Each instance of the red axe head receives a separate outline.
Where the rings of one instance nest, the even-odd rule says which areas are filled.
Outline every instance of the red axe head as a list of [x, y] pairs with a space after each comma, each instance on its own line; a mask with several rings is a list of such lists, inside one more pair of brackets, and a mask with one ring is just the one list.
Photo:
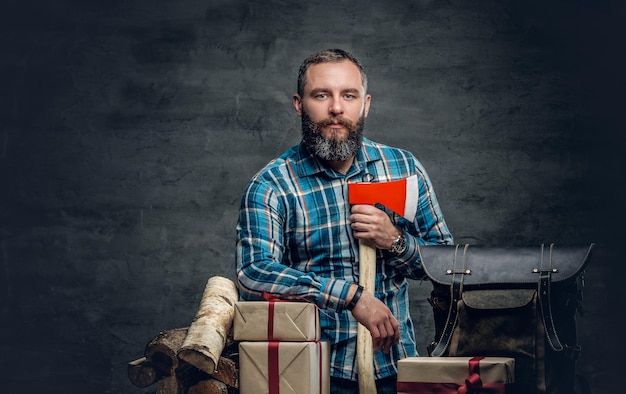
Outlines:
[[348, 188], [349, 200], [350, 204], [368, 204], [373, 205], [378, 203], [383, 205], [409, 221], [413, 221], [417, 208], [417, 198], [418, 192], [417, 177], [416, 175], [396, 181], [380, 182], [375, 182], [349, 183]]

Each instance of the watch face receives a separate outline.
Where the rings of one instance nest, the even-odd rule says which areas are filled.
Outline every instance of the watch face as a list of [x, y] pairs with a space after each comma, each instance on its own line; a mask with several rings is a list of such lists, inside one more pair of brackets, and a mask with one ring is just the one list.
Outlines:
[[392, 245], [392, 251], [396, 254], [400, 254], [404, 252], [406, 248], [406, 241], [405, 237], [401, 235], [397, 238], [394, 241]]

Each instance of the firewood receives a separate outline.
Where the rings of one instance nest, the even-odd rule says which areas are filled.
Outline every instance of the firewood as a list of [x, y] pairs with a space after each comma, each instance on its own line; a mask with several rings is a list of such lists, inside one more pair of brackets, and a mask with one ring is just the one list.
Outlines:
[[227, 385], [217, 380], [211, 379], [200, 381], [198, 383], [188, 388], [187, 394], [228, 394], [229, 392]]
[[233, 322], [234, 312], [234, 305], [238, 299], [238, 292], [234, 282], [224, 277], [214, 276], [209, 279], [205, 287], [199, 308], [192, 323], [182, 346], [178, 353], [178, 357], [182, 360], [209, 374], [214, 374]]
[[130, 381], [136, 386], [142, 388], [147, 387], [157, 382], [157, 381], [162, 375], [158, 369], [145, 357], [143, 357], [128, 363], [127, 371]]
[[157, 386], [156, 394], [183, 394], [185, 388], [177, 378], [175, 375], [164, 377], [158, 381]]
[[189, 328], [185, 327], [162, 331], [146, 345], [144, 355], [149, 361], [166, 375], [173, 375], [175, 370], [179, 365], [177, 354], [181, 347], [187, 334]]
[[178, 378], [187, 388], [202, 380], [214, 379], [226, 384], [230, 388], [238, 388], [239, 382], [239, 377], [238, 364], [235, 360], [222, 356], [219, 359], [216, 371], [212, 374], [208, 374], [204, 372], [184, 361], [180, 359], [180, 367], [175, 371]]
[[212, 377], [219, 381], [224, 383], [231, 387], [238, 388], [239, 386], [239, 375], [238, 366], [236, 362], [228, 358], [224, 357], [220, 357], [217, 367], [217, 371], [211, 375]]

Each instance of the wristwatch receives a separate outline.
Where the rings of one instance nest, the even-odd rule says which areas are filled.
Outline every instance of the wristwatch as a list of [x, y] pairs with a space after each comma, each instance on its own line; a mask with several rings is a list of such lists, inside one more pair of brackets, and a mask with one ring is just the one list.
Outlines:
[[406, 243], [406, 239], [404, 235], [405, 234], [401, 234], [397, 237], [396, 237], [392, 243], [391, 247], [388, 251], [396, 255], [400, 255], [405, 252], [407, 246]]

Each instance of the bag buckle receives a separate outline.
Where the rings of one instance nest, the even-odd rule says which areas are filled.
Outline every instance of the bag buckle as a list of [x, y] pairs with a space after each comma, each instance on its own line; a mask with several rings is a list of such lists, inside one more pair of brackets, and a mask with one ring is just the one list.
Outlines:
[[532, 273], [558, 273], [558, 268], [533, 268]]
[[470, 269], [447, 269], [445, 273], [447, 275], [462, 274], [467, 275], [471, 275], [471, 273], [472, 273]]

